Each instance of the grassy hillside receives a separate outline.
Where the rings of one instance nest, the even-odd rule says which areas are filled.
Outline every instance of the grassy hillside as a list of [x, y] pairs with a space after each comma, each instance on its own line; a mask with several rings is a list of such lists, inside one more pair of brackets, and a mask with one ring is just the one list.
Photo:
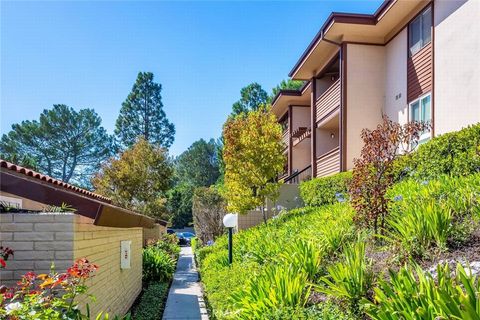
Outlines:
[[[214, 246], [201, 248], [197, 254], [200, 264], [202, 279], [213, 315], [219, 319], [343, 319], [364, 317], [366, 312], [373, 318], [384, 305], [375, 303], [391, 283], [380, 282], [393, 276], [388, 274], [388, 269], [405, 277], [414, 273], [416, 263], [428, 265], [454, 252], [458, 257], [469, 252], [469, 248], [479, 243], [475, 236], [480, 216], [479, 196], [480, 188], [480, 174], [454, 178], [443, 177], [436, 180], [424, 181], [407, 180], [393, 187], [389, 192], [391, 203], [388, 222], [388, 233], [379, 240], [374, 240], [371, 232], [355, 226], [352, 220], [355, 213], [347, 202], [317, 207], [308, 207], [285, 212], [268, 223], [239, 233], [234, 236], [234, 264], [228, 267], [226, 237], [220, 237]], [[479, 295], [471, 302], [480, 310]], [[442, 315], [443, 310], [437, 310], [433, 314]], [[479, 286], [477, 281], [473, 280], [473, 286]], [[407, 264], [409, 269], [400, 269]], [[458, 280], [452, 279], [452, 286]]]

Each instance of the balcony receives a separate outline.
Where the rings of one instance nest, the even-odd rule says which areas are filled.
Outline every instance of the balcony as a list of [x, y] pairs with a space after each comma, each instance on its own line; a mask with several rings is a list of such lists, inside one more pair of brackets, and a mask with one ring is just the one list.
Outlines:
[[338, 79], [317, 99], [316, 104], [316, 115], [317, 123], [322, 121], [326, 119], [329, 115], [333, 114], [340, 106], [340, 96], [341, 98], [340, 91], [340, 79]]
[[317, 177], [322, 177], [331, 175], [340, 172], [340, 149], [341, 148], [337, 147], [319, 157], [318, 157], [316, 162], [317, 168]]
[[311, 137], [311, 129], [306, 127], [298, 127], [292, 134], [293, 142], [293, 146], [295, 146], [299, 144], [302, 141], [306, 139]]
[[284, 148], [287, 148], [289, 145], [289, 140], [290, 138], [289, 131], [288, 129], [284, 131], [282, 137], [282, 143], [284, 144]]
[[298, 184], [301, 182], [306, 181], [311, 179], [311, 173], [312, 175], [311, 169], [311, 165], [308, 165], [308, 166], [301, 170], [297, 170], [289, 176], [287, 176], [283, 177], [283, 182], [289, 184]]

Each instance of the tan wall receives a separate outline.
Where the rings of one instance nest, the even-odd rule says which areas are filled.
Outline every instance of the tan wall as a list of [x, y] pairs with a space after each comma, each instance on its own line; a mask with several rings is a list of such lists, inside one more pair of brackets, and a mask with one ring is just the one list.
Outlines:
[[41, 203], [25, 198], [2, 191], [0, 191], [0, 196], [16, 199], [21, 201], [22, 205], [21, 206], [22, 209], [31, 210], [43, 210], [46, 206], [46, 204]]
[[[326, 129], [317, 128], [317, 138], [316, 153], [317, 157], [319, 157], [330, 151], [336, 147], [339, 146], [339, 130], [338, 128]], [[331, 134], [333, 133], [334, 134], [334, 138], [332, 140]]]
[[408, 123], [407, 92], [407, 27], [391, 40], [389, 44], [385, 46], [385, 103], [383, 112], [392, 120], [402, 124]]
[[294, 146], [293, 145], [292, 160], [292, 174], [296, 170], [301, 170], [305, 168], [310, 164], [311, 160], [311, 148], [310, 143], [311, 139], [305, 139], [298, 144]]
[[[266, 214], [268, 219], [279, 213], [279, 209], [291, 209], [300, 207], [304, 205], [303, 201], [300, 196], [299, 190], [299, 186], [295, 184], [283, 184], [280, 188], [280, 193], [278, 199], [273, 203], [267, 200]], [[243, 230], [259, 224], [264, 222], [263, 216], [260, 210], [253, 210], [246, 214], [237, 216], [237, 230]], [[282, 208], [277, 208], [278, 205]]]
[[70, 213], [38, 213], [30, 214], [16, 213], [14, 214], [0, 214], [0, 246], [8, 247], [14, 250], [14, 256], [9, 258], [6, 269], [0, 269], [0, 284], [9, 286], [13, 286], [20, 279], [22, 275], [29, 271], [35, 271], [37, 274], [48, 273], [53, 262], [57, 272], [65, 272], [68, 267], [72, 265], [73, 259], [73, 228], [74, 214]]
[[436, 0], [434, 4], [434, 68], [434, 107], [435, 135], [458, 130], [470, 124], [480, 122], [480, 44], [479, 40], [480, 30], [480, 0], [441, 1]]
[[292, 124], [293, 130], [291, 131], [294, 131], [300, 127], [305, 127], [309, 128], [311, 125], [311, 111], [309, 107], [293, 106], [292, 109]]
[[149, 241], [157, 241], [160, 237], [161, 234], [166, 233], [166, 227], [162, 225], [158, 224], [157, 224], [152, 228], [143, 228], [143, 241], [144, 245]]
[[339, 78], [332, 80], [331, 76], [326, 76], [322, 78], [316, 80], [316, 100]]
[[353, 159], [359, 156], [363, 145], [360, 135], [363, 128], [374, 128], [381, 120], [381, 114], [384, 103], [384, 97], [385, 83], [384, 79], [385, 69], [385, 60], [384, 47], [367, 45], [348, 44], [347, 49], [347, 117], [346, 121], [347, 125], [346, 142], [347, 146], [346, 155], [346, 164], [347, 170], [353, 168]]
[[[127, 312], [140, 292], [142, 287], [142, 228], [119, 228], [99, 227], [92, 224], [93, 220], [76, 215], [74, 234], [74, 259], [86, 257], [92, 262], [99, 265], [99, 269], [96, 273], [96, 276], [90, 280], [88, 284], [90, 293], [97, 297], [96, 302], [89, 302], [91, 313], [94, 315], [102, 311], [107, 312], [111, 315], [122, 315]], [[131, 240], [131, 269], [120, 269], [120, 242], [124, 240]], [[86, 300], [81, 300], [80, 303], [84, 304]]]

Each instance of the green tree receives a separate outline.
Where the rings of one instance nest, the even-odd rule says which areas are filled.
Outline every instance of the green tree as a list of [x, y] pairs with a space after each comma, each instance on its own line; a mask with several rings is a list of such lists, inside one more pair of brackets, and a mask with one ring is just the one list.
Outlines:
[[128, 147], [132, 146], [140, 136], [150, 143], [158, 145], [165, 148], [169, 148], [172, 144], [174, 140], [175, 128], [173, 124], [169, 122], [163, 109], [161, 93], [162, 85], [154, 82], [154, 75], [150, 72], [139, 72], [139, 73], [131, 91], [127, 98], [122, 104], [119, 116], [116, 121], [116, 125], [115, 134], [124, 147]]
[[142, 138], [140, 138], [137, 143], [125, 151], [117, 158], [112, 158], [107, 162], [103, 164], [101, 169], [92, 180], [96, 192], [112, 199], [113, 204], [145, 214], [152, 217], [167, 219], [168, 217], [166, 206], [166, 192], [171, 186], [171, 181], [173, 170], [166, 150], [150, 143]]
[[170, 214], [170, 221], [173, 228], [182, 228], [186, 226], [192, 222], [192, 198], [195, 188], [195, 187], [189, 184], [185, 183], [178, 183], [175, 187], [168, 191], [168, 201], [167, 208]]
[[215, 183], [220, 175], [219, 168], [218, 146], [214, 139], [207, 141], [201, 139], [193, 143], [193, 144], [175, 160], [175, 175], [176, 185], [168, 194], [168, 208], [171, 215], [171, 221], [173, 226], [177, 228], [183, 227], [192, 221], [192, 198], [195, 187], [207, 187]]
[[302, 81], [289, 79], [287, 80], [282, 80], [281, 83], [272, 89], [272, 98], [281, 90], [299, 90], [304, 84], [304, 82]]
[[45, 109], [40, 116], [40, 120], [24, 121], [19, 124], [14, 124], [10, 132], [2, 136], [0, 143], [0, 151], [7, 159], [29, 159], [30, 165], [35, 164], [42, 173], [64, 181], [86, 186], [93, 173], [98, 170], [102, 161], [106, 160], [112, 155], [115, 148], [113, 139], [101, 125], [101, 119], [93, 109], [82, 109], [78, 112], [65, 105], [57, 104], [51, 110]]
[[177, 179], [183, 183], [187, 183], [196, 187], [205, 186], [209, 186], [215, 183], [219, 176], [219, 166], [218, 149], [217, 144], [213, 138], [208, 141], [201, 139], [196, 141], [184, 152], [176, 159], [175, 172]]
[[283, 169], [284, 157], [282, 153], [283, 147], [281, 142], [282, 130], [274, 114], [270, 112], [270, 107], [262, 107], [255, 111], [251, 111], [244, 117], [229, 118], [224, 126], [223, 131], [224, 142], [223, 159], [225, 164], [224, 191], [229, 211], [236, 212], [241, 214], [260, 206], [265, 222], [266, 218], [264, 207], [267, 199], [273, 200], [277, 197], [280, 184], [276, 180], [277, 176]]
[[245, 113], [252, 110], [257, 110], [260, 106], [269, 103], [269, 97], [266, 91], [262, 88], [260, 84], [254, 82], [245, 87], [241, 89], [240, 94], [241, 97], [239, 101], [235, 102], [232, 107], [232, 116], [236, 116], [242, 113]]

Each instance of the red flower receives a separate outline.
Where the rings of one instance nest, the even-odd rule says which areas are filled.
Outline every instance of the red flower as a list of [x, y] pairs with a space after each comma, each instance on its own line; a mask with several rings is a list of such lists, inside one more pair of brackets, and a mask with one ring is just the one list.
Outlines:
[[2, 258], [0, 258], [0, 264], [1, 268], [5, 268], [6, 267], [6, 263], [4, 259]]

